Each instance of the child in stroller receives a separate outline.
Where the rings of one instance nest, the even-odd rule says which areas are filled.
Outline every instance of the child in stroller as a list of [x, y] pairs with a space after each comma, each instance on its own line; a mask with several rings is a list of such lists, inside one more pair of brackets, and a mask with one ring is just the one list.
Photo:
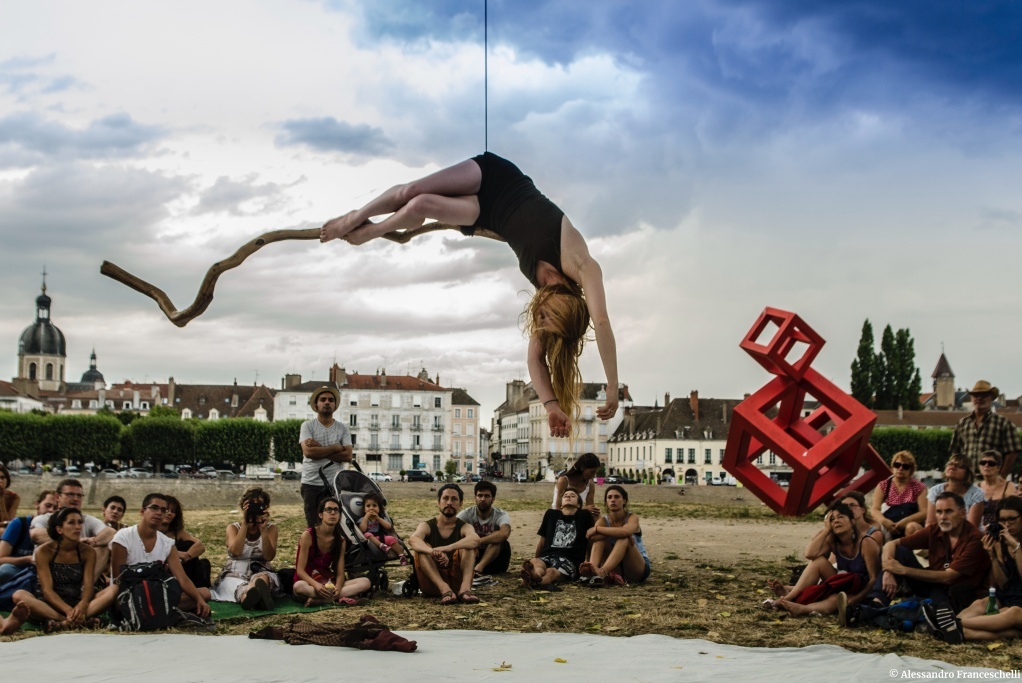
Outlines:
[[[333, 481], [336, 496], [341, 503], [342, 528], [349, 541], [345, 564], [349, 574], [365, 574], [370, 581], [373, 591], [387, 589], [389, 578], [385, 568], [387, 563], [399, 560], [401, 565], [410, 564], [412, 560], [405, 545], [394, 529], [393, 521], [386, 514], [386, 499], [377, 484], [362, 473], [353, 461], [354, 468], [338, 472]], [[374, 504], [378, 507], [375, 513], [379, 526], [377, 533], [371, 530], [370, 521], [366, 525], [367, 532], [363, 532], [361, 525]], [[370, 504], [369, 509], [365, 504], [368, 497]]]

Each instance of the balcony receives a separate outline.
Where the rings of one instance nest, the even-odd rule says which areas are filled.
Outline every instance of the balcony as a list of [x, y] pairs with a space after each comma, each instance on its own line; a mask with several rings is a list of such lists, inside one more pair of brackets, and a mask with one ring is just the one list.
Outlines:
[[432, 451], [439, 451], [443, 450], [442, 446], [437, 444], [435, 444], [430, 447], [431, 452]]
[[412, 432], [418, 432], [422, 431], [422, 425], [419, 423], [413, 423], [410, 428]]
[[441, 425], [434, 424], [432, 428], [433, 433], [434, 432], [443, 432], [445, 428]]
[[380, 426], [379, 422], [371, 422], [368, 428], [372, 431], [379, 431], [380, 427]]

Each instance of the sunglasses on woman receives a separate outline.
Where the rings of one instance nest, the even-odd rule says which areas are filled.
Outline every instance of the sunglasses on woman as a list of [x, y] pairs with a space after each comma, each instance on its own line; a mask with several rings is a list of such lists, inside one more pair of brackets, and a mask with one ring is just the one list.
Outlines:
[[980, 466], [985, 466], [992, 467], [1001, 465], [997, 461], [991, 460], [981, 460], [979, 463]]
[[892, 467], [898, 469], [902, 469], [909, 470], [913, 469], [913, 465], [908, 463], [896, 462], [892, 463]]

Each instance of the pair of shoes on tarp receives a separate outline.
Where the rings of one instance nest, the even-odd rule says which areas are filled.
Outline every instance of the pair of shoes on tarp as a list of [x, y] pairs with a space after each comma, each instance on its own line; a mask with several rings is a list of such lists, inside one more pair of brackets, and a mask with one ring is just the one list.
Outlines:
[[498, 580], [491, 576], [482, 574], [476, 574], [472, 582], [472, 587], [477, 588], [496, 585], [498, 584]]

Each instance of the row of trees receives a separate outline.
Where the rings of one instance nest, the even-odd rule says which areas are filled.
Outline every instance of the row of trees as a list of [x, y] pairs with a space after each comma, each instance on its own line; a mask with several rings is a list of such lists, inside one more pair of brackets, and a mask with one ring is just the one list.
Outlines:
[[900, 407], [906, 410], [917, 410], [921, 408], [919, 398], [922, 386], [920, 374], [915, 362], [914, 341], [908, 328], [899, 329], [896, 333], [889, 324], [884, 329], [879, 353], [874, 350], [875, 343], [872, 325], [867, 318], [863, 326], [856, 358], [851, 365], [851, 395], [867, 408], [879, 410], [893, 410]]
[[278, 462], [298, 462], [303, 457], [298, 443], [301, 420], [291, 420], [269, 423], [249, 419], [199, 420], [184, 420], [171, 416], [137, 418], [126, 425], [115, 415], [74, 416], [0, 413], [0, 459], [30, 461], [67, 460], [80, 466], [87, 462], [106, 463], [115, 459], [126, 465], [148, 462], [158, 470], [163, 464], [200, 463], [230, 463], [239, 466], [265, 463], [272, 453]]

